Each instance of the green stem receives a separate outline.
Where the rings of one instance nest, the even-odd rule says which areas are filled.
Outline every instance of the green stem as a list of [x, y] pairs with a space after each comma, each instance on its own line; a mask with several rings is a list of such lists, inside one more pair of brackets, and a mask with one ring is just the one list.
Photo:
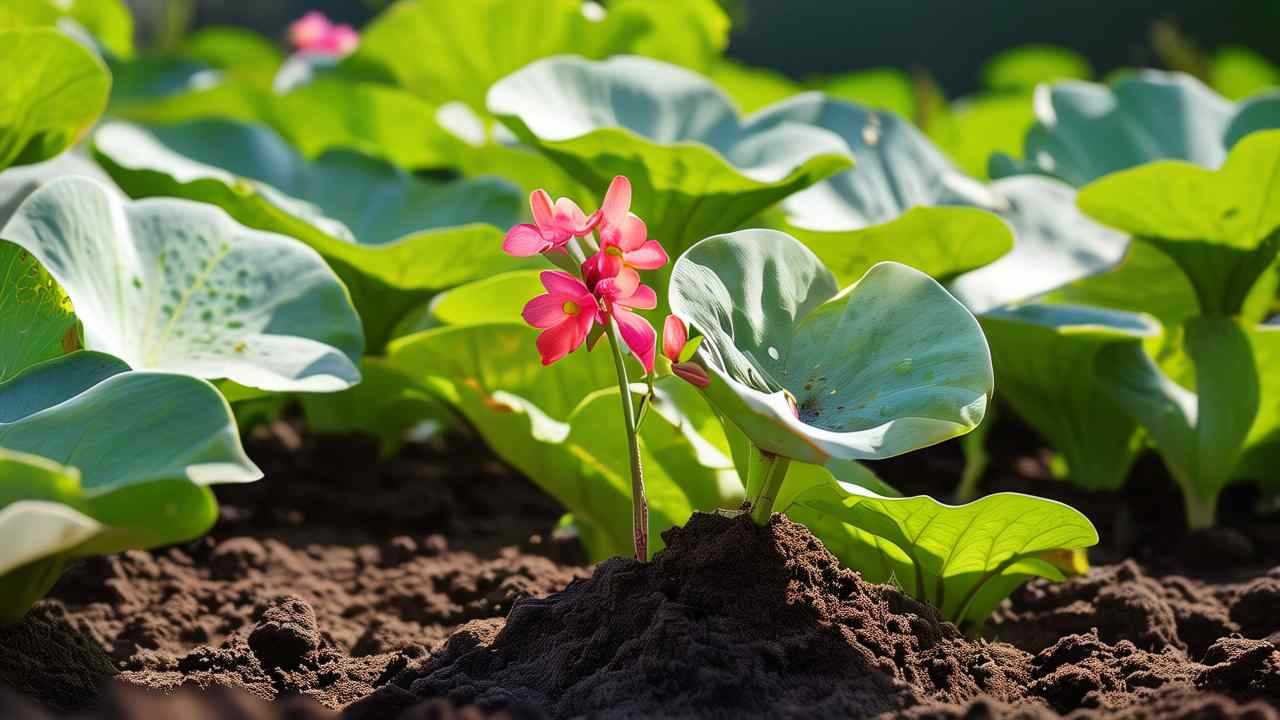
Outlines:
[[622, 347], [615, 324], [606, 332], [614, 360], [627, 436], [630, 464], [633, 513], [633, 534], [636, 560], [643, 561], [648, 559], [648, 511], [639, 446], [636, 416]]
[[1218, 497], [1216, 493], [1211, 498], [1204, 498], [1194, 491], [1183, 490], [1187, 522], [1189, 529], [1194, 530], [1212, 528], [1216, 523], [1216, 509]]
[[774, 504], [780, 491], [791, 462], [788, 458], [761, 451], [761, 470], [763, 477], [760, 492], [751, 504], [751, 517], [756, 524], [762, 526], [767, 525], [771, 517]]

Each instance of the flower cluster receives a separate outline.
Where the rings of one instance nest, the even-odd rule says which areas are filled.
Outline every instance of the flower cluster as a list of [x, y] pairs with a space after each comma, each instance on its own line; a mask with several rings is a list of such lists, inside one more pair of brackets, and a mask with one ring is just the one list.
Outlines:
[[320, 11], [310, 11], [289, 27], [289, 40], [294, 47], [301, 51], [325, 55], [342, 56], [348, 55], [356, 49], [359, 43], [359, 35], [354, 28], [346, 24], [334, 24]]
[[[545, 190], [534, 191], [529, 199], [534, 223], [514, 226], [507, 234], [502, 248], [509, 254], [522, 257], [546, 254], [562, 267], [576, 268], [576, 274], [568, 271], [546, 271], [540, 275], [546, 294], [531, 299], [522, 312], [527, 323], [542, 330], [536, 343], [545, 366], [554, 363], [588, 342], [597, 325], [606, 330], [615, 325], [622, 340], [649, 373], [654, 371], [657, 349], [656, 332], [647, 320], [635, 312], [657, 308], [657, 292], [641, 282], [640, 271], [660, 269], [670, 260], [659, 242], [649, 238], [645, 222], [630, 211], [632, 191], [628, 178], [619, 175], [612, 181], [600, 209], [589, 217], [568, 197], [553, 202]], [[663, 353], [677, 364], [688, 334], [678, 318], [669, 317], [664, 328]]]

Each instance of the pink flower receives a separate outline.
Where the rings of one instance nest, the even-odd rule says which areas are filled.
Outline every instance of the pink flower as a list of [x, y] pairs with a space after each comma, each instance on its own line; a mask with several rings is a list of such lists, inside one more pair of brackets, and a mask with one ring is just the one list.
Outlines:
[[539, 189], [530, 194], [530, 205], [534, 223], [516, 225], [509, 230], [504, 241], [503, 249], [507, 254], [519, 257], [534, 256], [545, 252], [561, 250], [572, 238], [587, 235], [592, 231], [598, 218], [595, 214], [590, 218], [569, 198], [560, 198], [553, 205], [550, 196], [545, 190]]
[[663, 267], [669, 260], [667, 253], [657, 241], [648, 239], [646, 225], [639, 217], [629, 212], [631, 200], [631, 184], [625, 176], [616, 176], [610, 185], [601, 208], [594, 216], [600, 240], [600, 251], [588, 260], [594, 265], [594, 273], [600, 277], [618, 277], [620, 285], [625, 288], [638, 286], [640, 281], [637, 270], [651, 270]]
[[556, 362], [581, 346], [598, 319], [598, 308], [596, 299], [586, 285], [568, 273], [560, 271], [544, 271], [539, 275], [547, 294], [535, 297], [526, 304], [521, 315], [533, 327], [543, 329], [536, 342], [544, 366]]
[[595, 293], [604, 302], [605, 316], [615, 322], [624, 342], [641, 363], [648, 374], [653, 372], [656, 355], [656, 332], [646, 319], [631, 311], [653, 309], [658, 305], [655, 291], [648, 286], [638, 285], [632, 288], [622, 288], [611, 278], [605, 278], [596, 284]]
[[359, 35], [349, 24], [334, 25], [322, 12], [312, 10], [291, 25], [289, 31], [290, 42], [301, 51], [332, 55], [347, 55], [354, 51], [359, 43]]
[[691, 361], [685, 362], [680, 362], [680, 358], [687, 343], [687, 328], [681, 319], [673, 315], [668, 315], [664, 323], [663, 338], [663, 355], [671, 361], [673, 374], [700, 388], [706, 388], [710, 383], [710, 379], [705, 370], [698, 364]]

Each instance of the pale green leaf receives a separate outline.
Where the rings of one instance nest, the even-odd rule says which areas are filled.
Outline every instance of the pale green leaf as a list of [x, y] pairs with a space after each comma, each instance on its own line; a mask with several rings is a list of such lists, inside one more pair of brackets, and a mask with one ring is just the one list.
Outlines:
[[293, 239], [242, 227], [219, 209], [202, 203], [165, 199], [130, 202], [90, 178], [68, 177], [49, 183], [28, 197], [0, 235], [30, 252], [65, 290], [84, 329], [85, 347], [116, 355], [136, 369], [166, 370], [206, 378], [229, 378], [244, 385], [279, 391], [336, 391], [359, 381], [356, 365], [363, 346], [359, 320], [341, 283], [318, 254]]

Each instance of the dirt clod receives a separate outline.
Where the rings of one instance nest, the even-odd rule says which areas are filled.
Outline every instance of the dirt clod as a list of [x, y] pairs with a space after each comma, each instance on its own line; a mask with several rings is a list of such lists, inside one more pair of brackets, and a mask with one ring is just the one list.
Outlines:
[[268, 607], [248, 637], [248, 645], [265, 667], [293, 668], [298, 666], [307, 654], [315, 652], [319, 646], [320, 636], [314, 611], [305, 601], [294, 595], [280, 597]]

